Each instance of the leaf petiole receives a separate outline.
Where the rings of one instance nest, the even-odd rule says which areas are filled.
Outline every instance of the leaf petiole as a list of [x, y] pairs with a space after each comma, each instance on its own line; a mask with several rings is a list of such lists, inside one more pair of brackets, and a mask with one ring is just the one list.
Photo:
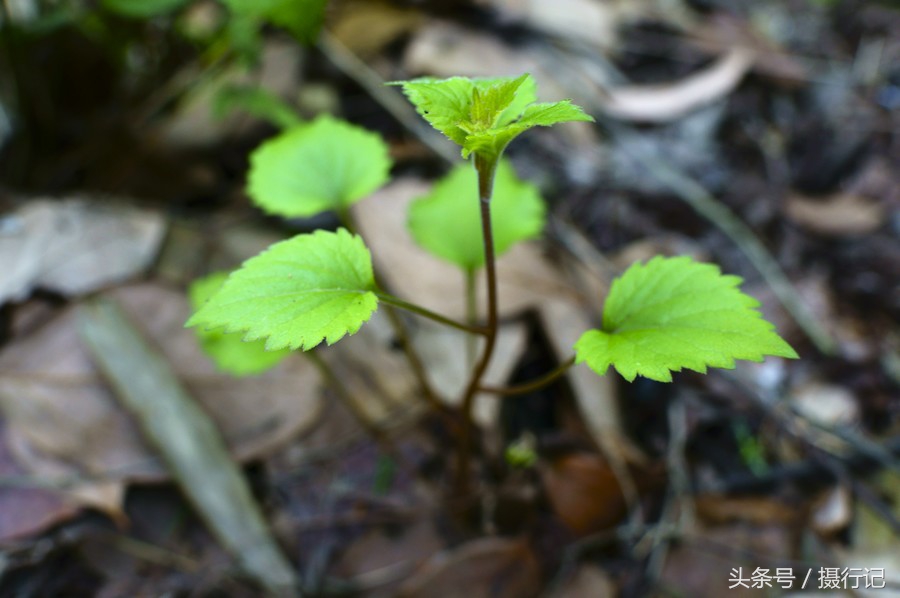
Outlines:
[[569, 359], [545, 374], [531, 381], [513, 386], [501, 387], [479, 386], [478, 391], [496, 395], [501, 398], [507, 396], [519, 395], [524, 394], [538, 390], [554, 382], [568, 371], [575, 363], [575, 354]]
[[445, 325], [471, 334], [486, 335], [488, 331], [485, 327], [471, 326], [444, 316], [420, 306], [405, 301], [387, 293], [376, 291], [375, 294], [377, 298], [387, 304], [410, 312]]

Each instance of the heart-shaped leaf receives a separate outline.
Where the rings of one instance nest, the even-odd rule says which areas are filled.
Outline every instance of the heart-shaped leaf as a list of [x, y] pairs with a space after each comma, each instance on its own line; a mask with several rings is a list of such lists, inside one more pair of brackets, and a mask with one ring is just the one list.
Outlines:
[[[410, 208], [408, 225], [416, 242], [431, 253], [468, 271], [472, 271], [484, 265], [481, 222], [476, 171], [468, 163], [457, 167], [435, 185], [430, 194], [414, 201]], [[519, 179], [511, 165], [501, 160], [496, 171], [491, 206], [495, 250], [498, 256], [519, 241], [539, 236], [545, 223], [545, 205], [536, 187]]]
[[248, 177], [248, 193], [255, 203], [268, 213], [289, 217], [308, 217], [327, 210], [343, 210], [374, 191], [387, 180], [391, 164], [386, 144], [377, 134], [329, 116], [323, 116], [310, 123], [296, 126], [265, 142], [250, 155], [251, 168]]

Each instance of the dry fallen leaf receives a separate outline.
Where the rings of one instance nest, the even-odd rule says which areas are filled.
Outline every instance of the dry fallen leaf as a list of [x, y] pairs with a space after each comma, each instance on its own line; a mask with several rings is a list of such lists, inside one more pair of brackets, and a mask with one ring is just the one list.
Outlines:
[[40, 486], [36, 480], [31, 479], [13, 457], [6, 438], [6, 428], [0, 419], [0, 475], [5, 480], [0, 490], [0, 542], [6, 542], [38, 532], [56, 523], [68, 519], [79, 511], [78, 505], [66, 498], [63, 492]]
[[614, 47], [618, 39], [618, 28], [623, 21], [642, 12], [644, 2], [598, 2], [591, 0], [560, 0], [550, 3], [539, 0], [480, 0], [479, 3], [489, 5], [505, 19], [510, 21], [519, 22], [565, 39], [573, 39], [606, 48]]
[[706, 522], [712, 524], [723, 524], [737, 522], [763, 524], [799, 525], [802, 513], [801, 509], [787, 504], [783, 501], [770, 497], [734, 497], [712, 494], [705, 494], [695, 497], [695, 507], [697, 515]]
[[550, 93], [541, 77], [537, 62], [527, 53], [514, 51], [495, 36], [476, 32], [451, 23], [439, 21], [429, 21], [417, 30], [407, 47], [403, 59], [404, 68], [408, 73], [423, 74], [438, 77], [448, 77], [463, 74], [467, 76], [494, 76], [511, 75], [529, 72], [537, 79], [542, 94]]
[[596, 566], [584, 564], [580, 566], [576, 572], [557, 590], [551, 594], [549, 598], [604, 598], [617, 596], [616, 585], [611, 575]]
[[858, 401], [855, 395], [845, 387], [817, 382], [810, 382], [791, 390], [789, 399], [790, 405], [802, 416], [817, 424], [828, 428], [844, 430], [853, 429], [861, 424], [861, 415]]
[[354, 0], [339, 3], [337, 13], [328, 27], [332, 35], [355, 54], [362, 56], [372, 56], [399, 37], [413, 31], [423, 18], [420, 12], [412, 8], [400, 7], [385, 2], [366, 0]]
[[[63, 471], [72, 476], [107, 480], [158, 479], [166, 474], [153, 453], [147, 449], [132, 421], [118, 406], [81, 345], [74, 326], [74, 313], [70, 308], [27, 337], [16, 339], [0, 353], [0, 403], [19, 462], [33, 475], [59, 475]], [[276, 369], [258, 377], [237, 379], [218, 372], [196, 344], [193, 331], [182, 327], [190, 311], [185, 294], [148, 283], [119, 289], [112, 294], [150, 341], [160, 348], [181, 379], [216, 422], [237, 460], [248, 460], [268, 454], [312, 425], [320, 411], [319, 376], [311, 364], [299, 357], [284, 360]]]
[[[429, 323], [421, 326], [415, 340], [428, 374], [429, 379], [448, 404], [458, 404], [466, 383], [470, 366], [466, 352], [467, 336], [455, 330]], [[525, 325], [516, 321], [500, 326], [492, 360], [483, 378], [483, 384], [487, 386], [502, 386], [507, 383], [525, 348], [526, 336]], [[502, 402], [495, 396], [478, 395], [473, 408], [473, 416], [476, 422], [487, 427], [496, 426]]]
[[785, 212], [789, 218], [801, 226], [821, 235], [839, 237], [864, 235], [872, 232], [881, 227], [887, 220], [885, 205], [878, 201], [854, 194], [846, 193], [838, 193], [826, 198], [814, 199], [798, 194], [793, 194], [788, 197], [785, 204]]
[[572, 453], [542, 463], [539, 468], [542, 483], [554, 513], [573, 532], [579, 535], [584, 535], [608, 529], [620, 523], [627, 514], [627, 508], [623, 494], [616, 476], [613, 471], [599, 455], [584, 453]]
[[535, 555], [524, 539], [484, 538], [471, 541], [452, 550], [435, 555], [418, 571], [403, 583], [396, 596], [403, 598], [518, 598], [533, 595], [540, 586], [540, 568]]
[[396, 595], [398, 583], [423, 564], [426, 559], [443, 549], [445, 545], [432, 521], [427, 518], [421, 518], [398, 532], [389, 533], [381, 529], [371, 530], [355, 541], [342, 553], [330, 572], [345, 579], [351, 579], [354, 584], [361, 586], [377, 586], [377, 590], [367, 595], [377, 598]]
[[0, 303], [23, 300], [36, 288], [42, 288], [68, 295], [81, 295], [133, 276], [145, 269], [153, 261], [164, 232], [164, 220], [159, 214], [134, 208], [104, 203], [73, 199], [62, 201], [38, 200], [29, 202], [16, 212], [0, 220], [0, 262], [3, 266], [0, 276]]
[[[799, 560], [799, 556], [793, 551], [797, 530], [781, 522], [752, 524], [739, 523], [707, 527], [701, 526], [691, 531], [679, 543], [670, 546], [659, 582], [665, 587], [675, 589], [681, 595], [708, 598], [727, 596], [754, 597], [766, 592], [758, 588], [732, 587], [735, 576], [732, 569], [741, 568], [741, 577], [748, 579], [757, 567], [769, 569], [769, 574], [773, 576], [777, 567], [788, 567]], [[796, 588], [803, 579], [806, 569], [795, 565], [794, 574], [800, 578], [795, 583]], [[779, 586], [773, 582], [773, 588]]]
[[629, 85], [607, 89], [607, 96], [599, 100], [598, 104], [609, 115], [626, 120], [658, 123], [669, 122], [680, 118], [701, 107], [724, 97], [736, 87], [753, 63], [755, 57], [751, 51], [735, 47], [708, 67], [677, 82], [658, 85]]
[[[393, 427], [412, 420], [427, 405], [419, 394], [417, 381], [403, 352], [395, 346], [394, 332], [381, 312], [377, 314], [353, 336], [321, 352], [340, 377], [360, 412], [365, 414], [372, 423], [383, 424]], [[426, 371], [428, 379], [439, 399], [452, 406], [460, 396], [466, 380], [467, 364], [465, 335], [435, 323], [419, 321], [407, 324], [407, 332]], [[525, 339], [524, 325], [512, 322], [500, 328], [493, 360], [484, 377], [484, 385], [502, 386], [509, 378], [523, 350]], [[484, 425], [494, 425], [501, 404], [495, 397], [477, 397], [473, 412], [476, 421]]]

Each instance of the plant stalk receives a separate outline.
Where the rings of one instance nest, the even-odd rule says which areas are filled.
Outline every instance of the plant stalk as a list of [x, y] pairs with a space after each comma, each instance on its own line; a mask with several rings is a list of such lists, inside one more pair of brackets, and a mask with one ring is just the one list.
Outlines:
[[556, 380], [566, 373], [575, 363], [575, 355], [545, 374], [531, 381], [519, 385], [504, 387], [499, 387], [479, 386], [478, 391], [497, 395], [503, 397], [524, 394], [538, 390], [548, 385]]
[[457, 488], [460, 496], [468, 495], [471, 454], [471, 439], [473, 427], [472, 412], [475, 396], [481, 384], [481, 380], [489, 365], [495, 348], [498, 325], [498, 309], [496, 263], [491, 217], [491, 202], [494, 179], [498, 158], [487, 158], [476, 153], [474, 159], [474, 164], [478, 177], [478, 187], [484, 252], [487, 299], [486, 325], [484, 334], [485, 342], [481, 357], [473, 369], [461, 402], [461, 412], [463, 417], [459, 448], [459, 466], [457, 472]]
[[[474, 269], [467, 269], [465, 273], [465, 292], [466, 314], [466, 323], [471, 326], [476, 326], [478, 319], [476, 284], [476, 273]], [[477, 338], [471, 335], [466, 337], [466, 365], [470, 372], [474, 365], [477, 348]]]

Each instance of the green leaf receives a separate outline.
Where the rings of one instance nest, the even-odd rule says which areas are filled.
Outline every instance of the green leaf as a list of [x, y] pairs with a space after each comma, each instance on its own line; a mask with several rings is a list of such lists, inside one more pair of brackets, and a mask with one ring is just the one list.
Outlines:
[[159, 16], [172, 12], [186, 4], [189, 0], [102, 0], [103, 6], [107, 9], [127, 17], [143, 19]]
[[551, 126], [558, 123], [574, 121], [593, 121], [592, 117], [588, 116], [581, 107], [572, 104], [570, 100], [563, 100], [558, 102], [533, 104], [527, 107], [516, 125], [528, 127], [541, 126]]
[[[496, 124], [501, 126], [509, 124], [522, 115], [527, 106], [537, 101], [536, 81], [529, 75], [524, 75], [519, 78], [523, 80], [518, 85], [515, 92], [515, 97], [501, 114]], [[503, 82], [503, 78], [488, 78], [486, 79], [475, 79], [474, 83], [476, 87], [481, 88], [494, 85], [499, 82]]]
[[418, 113], [437, 130], [461, 146], [465, 141], [467, 133], [459, 125], [470, 120], [471, 104], [475, 86], [472, 80], [464, 77], [454, 77], [442, 80], [426, 78], [390, 83], [392, 85], [401, 85], [404, 93], [415, 107]]
[[[255, 375], [263, 372], [275, 366], [291, 352], [287, 349], [276, 351], [266, 351], [264, 339], [245, 343], [238, 334], [227, 334], [219, 330], [206, 330], [199, 327], [196, 332], [201, 348], [213, 361], [219, 369], [238, 376]], [[228, 273], [218, 272], [194, 281], [189, 288], [189, 297], [194, 311], [198, 310], [220, 289], [227, 278]]]
[[245, 262], [240, 269], [231, 274], [219, 292], [188, 320], [185, 326], [201, 326], [207, 328], [223, 328], [224, 332], [244, 332], [244, 340], [251, 341], [267, 337], [266, 348], [270, 351], [285, 348], [308, 350], [325, 341], [331, 345], [347, 334], [353, 334], [369, 319], [377, 307], [371, 257], [361, 238], [339, 228], [338, 232], [318, 231], [277, 243], [259, 255]]
[[[471, 122], [469, 126], [464, 128], [470, 132], [496, 127], [506, 111], [516, 100], [517, 92], [526, 79], [530, 79], [530, 75], [525, 74], [515, 79], [497, 79], [492, 82], [476, 81], [474, 86], [470, 111]], [[521, 101], [516, 103], [516, 108], [522, 105]], [[514, 115], [510, 120], [519, 115]]]
[[311, 123], [294, 127], [265, 142], [251, 154], [248, 178], [248, 193], [255, 203], [268, 213], [289, 217], [308, 217], [327, 210], [343, 210], [374, 191], [387, 181], [391, 163], [386, 145], [379, 135], [329, 116], [321, 116]]
[[[427, 251], [468, 271], [474, 270], [484, 265], [484, 258], [478, 193], [477, 172], [468, 163], [458, 166], [434, 186], [430, 194], [414, 201], [410, 208], [408, 226], [416, 242]], [[518, 241], [539, 236], [545, 223], [545, 205], [536, 187], [519, 179], [511, 165], [505, 161], [500, 161], [496, 172], [491, 206], [494, 242], [497, 255], [502, 254]]]
[[594, 121], [581, 108], [566, 100], [554, 103], [533, 104], [536, 98], [534, 80], [529, 74], [514, 78], [471, 79], [459, 77], [442, 80], [427, 78], [391, 83], [402, 86], [404, 92], [420, 114], [435, 128], [462, 147], [463, 158], [474, 152], [492, 161], [498, 159], [506, 147], [516, 136], [535, 126], [545, 126], [568, 121]]
[[306, 43], [314, 42], [322, 25], [327, 0], [222, 0], [238, 18], [254, 21], [263, 20], [284, 28], [291, 32], [300, 41]]
[[774, 326], [766, 321], [758, 310], [759, 302], [738, 290], [742, 278], [721, 274], [717, 266], [695, 262], [687, 257], [665, 258], [656, 256], [645, 265], [635, 263], [613, 283], [604, 307], [602, 330], [591, 330], [582, 335], [575, 346], [578, 363], [585, 362], [599, 375], [604, 375], [611, 364], [629, 382], [639, 375], [662, 382], [671, 382], [671, 372], [685, 368], [704, 373], [708, 366], [732, 369], [736, 358], [761, 362], [766, 355], [797, 358], [796, 352], [774, 332]]
[[263, 119], [280, 128], [285, 129], [303, 124], [302, 120], [294, 109], [283, 100], [264, 88], [253, 86], [229, 86], [218, 92], [214, 101], [214, 113], [218, 118], [222, 118], [231, 112], [237, 110], [242, 110], [258, 118]]

